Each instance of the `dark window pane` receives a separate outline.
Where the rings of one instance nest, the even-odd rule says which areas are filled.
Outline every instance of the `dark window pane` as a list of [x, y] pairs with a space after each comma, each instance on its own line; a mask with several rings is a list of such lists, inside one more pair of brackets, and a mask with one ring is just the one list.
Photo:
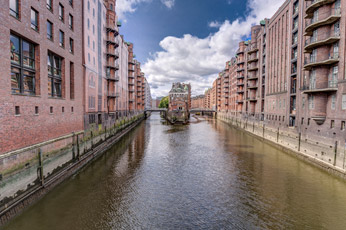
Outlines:
[[23, 66], [35, 69], [35, 60], [34, 62], [35, 55], [34, 46], [31, 44], [25, 41], [23, 41]]
[[52, 32], [53, 28], [53, 24], [51, 22], [47, 21], [47, 38], [51, 40], [53, 39], [53, 33]]
[[20, 93], [20, 70], [17, 68], [11, 68], [11, 85], [12, 93]]
[[11, 35], [10, 36], [10, 47], [11, 57], [11, 61], [15, 63], [20, 64], [20, 42], [18, 37]]
[[33, 29], [38, 31], [38, 15], [37, 11], [36, 11], [32, 9], [31, 10], [31, 26]]
[[48, 95], [50, 95], [51, 97], [52, 93], [52, 78], [47, 78], [49, 79], [48, 82]]
[[34, 94], [34, 77], [35, 77], [34, 73], [28, 72], [29, 71], [24, 71], [23, 74], [23, 84], [24, 92], [28, 92], [30, 94]]
[[54, 79], [54, 95], [58, 97], [61, 97], [61, 81], [56, 79]]
[[18, 10], [18, 0], [10, 0], [10, 14], [15, 17], [17, 18], [19, 17]]

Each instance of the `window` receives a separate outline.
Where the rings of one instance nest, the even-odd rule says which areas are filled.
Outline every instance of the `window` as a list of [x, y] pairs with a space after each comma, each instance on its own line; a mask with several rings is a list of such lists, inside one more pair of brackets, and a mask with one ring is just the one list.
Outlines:
[[90, 21], [91, 20], [87, 19], [87, 26], [89, 30], [90, 28]]
[[335, 59], [339, 58], [339, 47], [338, 43], [335, 43], [333, 46], [333, 53], [332, 58]]
[[19, 106], [15, 106], [15, 115], [18, 116], [20, 115], [20, 107]]
[[95, 34], [95, 26], [93, 25], [92, 29], [93, 27], [93, 34]]
[[59, 4], [59, 19], [62, 21], [64, 21], [64, 6], [61, 4]]
[[310, 73], [309, 85], [309, 89], [311, 90], [316, 88], [316, 70], [312, 70], [311, 75]]
[[336, 95], [334, 95], [336, 94], [332, 95], [331, 100], [331, 109], [334, 110], [335, 110], [336, 106]]
[[90, 58], [90, 53], [88, 53], [88, 60], [89, 64], [91, 59]]
[[62, 113], [66, 112], [65, 111], [64, 107], [62, 107]]
[[11, 15], [16, 18], [18, 19], [19, 17], [19, 5], [18, 0], [10, 0], [10, 15]]
[[53, 40], [53, 24], [49, 21], [47, 21], [47, 37], [49, 40]]
[[296, 32], [293, 34], [292, 41], [292, 45], [295, 45], [298, 41], [298, 32]]
[[95, 41], [93, 41], [93, 49], [95, 52]]
[[47, 61], [48, 69], [48, 94], [52, 97], [62, 97], [62, 70], [61, 72], [62, 66], [62, 58], [54, 54], [49, 52], [48, 55]]
[[74, 49], [74, 41], [71, 37], [70, 39], [69, 46], [70, 44], [69, 51], [71, 53], [73, 53]]
[[59, 33], [59, 43], [60, 47], [64, 47], [64, 32], [60, 30]]
[[346, 94], [345, 94], [343, 95], [342, 96], [342, 110], [346, 110]]
[[314, 109], [314, 97], [315, 96], [311, 95], [309, 97], [309, 108], [310, 110]]
[[316, 61], [317, 53], [317, 49], [313, 49], [311, 54], [310, 55], [310, 63], [315, 63]]
[[95, 19], [95, 9], [93, 7], [93, 16]]
[[51, 12], [53, 10], [52, 5], [52, 0], [46, 0], [46, 5], [48, 10], [49, 9]]
[[330, 128], [334, 128], [335, 126], [335, 121], [333, 120], [331, 120]]
[[308, 125], [309, 127], [310, 123], [310, 118], [308, 118], [307, 126]]
[[53, 114], [53, 107], [51, 105], [50, 110], [50, 114]]
[[90, 47], [90, 37], [88, 35], [88, 40], [87, 38], [88, 44], [89, 49]]
[[299, 5], [299, 1], [298, 1], [294, 3], [293, 8], [293, 14], [294, 16], [297, 12], [298, 14]]
[[301, 125], [305, 124], [304, 123], [304, 118], [301, 118]]
[[341, 130], [345, 130], [345, 121], [341, 121]]
[[293, 24], [293, 30], [297, 29], [298, 27], [299, 20], [298, 22], [299, 17], [298, 19], [298, 17], [294, 19]]
[[339, 21], [335, 23], [334, 26], [334, 36], [336, 37], [340, 36], [340, 22]]
[[87, 2], [87, 8], [89, 12], [90, 10], [90, 1]]
[[32, 7], [31, 12], [31, 28], [35, 30], [35, 31], [39, 31], [39, 21], [38, 12], [34, 9]]
[[73, 114], [74, 110], [74, 107], [71, 107], [71, 111]]
[[24, 94], [35, 95], [35, 46], [21, 38], [14, 35], [10, 35], [10, 42], [11, 64], [11, 85], [12, 93], [20, 94]]
[[69, 0], [69, 4], [73, 7], [73, 0]]
[[70, 13], [69, 15], [69, 27], [72, 31], [73, 29], [73, 17]]
[[75, 98], [74, 87], [74, 63], [72, 62], [70, 62], [70, 99], [74, 99]]
[[35, 106], [35, 115], [38, 115], [39, 113], [39, 107], [37, 106]]

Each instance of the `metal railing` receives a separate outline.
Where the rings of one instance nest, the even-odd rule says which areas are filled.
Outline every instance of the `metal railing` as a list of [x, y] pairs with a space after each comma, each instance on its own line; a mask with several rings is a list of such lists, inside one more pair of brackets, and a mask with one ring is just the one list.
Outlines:
[[304, 61], [304, 65], [306, 65], [322, 62], [330, 60], [335, 60], [339, 59], [339, 52], [337, 52], [329, 54], [328, 58], [322, 58], [317, 55], [318, 56], [311, 57], [309, 58], [305, 57]]
[[331, 8], [329, 11], [321, 14], [318, 14], [318, 17], [313, 18], [307, 21], [306, 26], [307, 27], [308, 27], [314, 24], [322, 21], [332, 16], [341, 16], [341, 8]]
[[313, 36], [307, 39], [306, 38], [305, 45], [306, 46], [323, 41], [333, 37], [340, 37], [340, 31], [328, 31], [330, 32], [320, 34], [316, 36]]

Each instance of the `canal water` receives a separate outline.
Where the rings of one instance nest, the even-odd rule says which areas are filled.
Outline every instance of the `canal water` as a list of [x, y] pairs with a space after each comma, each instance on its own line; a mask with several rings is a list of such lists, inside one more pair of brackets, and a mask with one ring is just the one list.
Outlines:
[[151, 117], [130, 133], [104, 155], [73, 177], [63, 183], [7, 225], [5, 229], [21, 230], [42, 229], [84, 229], [88, 230], [101, 229], [346, 229], [346, 182], [330, 175], [319, 169], [282, 152], [255, 138], [233, 128], [223, 122], [204, 118], [196, 119], [191, 117], [191, 124], [184, 126], [169, 126], [155, 113]]

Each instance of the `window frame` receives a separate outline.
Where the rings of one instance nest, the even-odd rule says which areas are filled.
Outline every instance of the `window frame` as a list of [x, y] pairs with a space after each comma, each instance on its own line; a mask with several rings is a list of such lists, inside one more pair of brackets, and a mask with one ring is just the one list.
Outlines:
[[[11, 61], [11, 81], [12, 83], [12, 74], [15, 73], [13, 70], [14, 69], [20, 70], [17, 73], [19, 78], [15, 79], [17, 80], [18, 88], [13, 88], [11, 83], [11, 87], [12, 94], [27, 95], [31, 96], [36, 95], [36, 44], [32, 43], [21, 37], [14, 34], [10, 34], [10, 39], [12, 36], [17, 38], [18, 39], [19, 47], [18, 46], [19, 51], [17, 54], [19, 57], [19, 63]], [[27, 56], [25, 56], [24, 52], [23, 43], [25, 43], [29, 44], [29, 49], [33, 49], [30, 51], [33, 53], [33, 57]], [[26, 90], [25, 87], [25, 82], [26, 78], [31, 78], [32, 82], [32, 90]], [[29, 59], [29, 64], [31, 60], [32, 62], [32, 67], [28, 66], [29, 65], [24, 65], [24, 59]], [[11, 54], [12, 53], [14, 52], [10, 50]]]
[[[39, 32], [39, 13], [36, 9], [32, 8], [31, 9], [31, 20], [30, 18], [31, 22], [31, 28], [37, 32]], [[32, 19], [32, 13], [35, 13], [35, 16], [36, 24], [33, 24]]]
[[[54, 41], [54, 31], [53, 33], [54, 29], [54, 26], [52, 22], [48, 20], [47, 21], [46, 25], [47, 29], [46, 27], [47, 31], [47, 39], [53, 41]], [[51, 32], [50, 30], [51, 34], [49, 34], [48, 33], [48, 24], [52, 25], [51, 26]], [[48, 36], [50, 35], [50, 37]]]
[[[9, 12], [11, 16], [17, 19], [20, 19], [19, 8], [20, 5], [19, 0], [10, 0], [9, 5]], [[11, 1], [15, 1], [16, 7], [16, 9], [12, 9], [11, 6]]]
[[[50, 81], [51, 87], [51, 92], [48, 92], [48, 95], [53, 98], [63, 98], [62, 91], [63, 74], [62, 72], [63, 58], [49, 51], [48, 52], [47, 58], [48, 78], [48, 84]], [[56, 83], [60, 83], [60, 94], [58, 93], [55, 87], [56, 85]], [[58, 59], [58, 64], [56, 67], [56, 62]], [[59, 74], [55, 74], [56, 71]], [[49, 69], [50, 66], [50, 70]]]
[[73, 21], [73, 15], [69, 14], [69, 19], [68, 21], [69, 27], [72, 31], [73, 29], [74, 24]]
[[53, 12], [53, 0], [46, 0], [46, 6], [49, 11]]
[[65, 35], [63, 31], [61, 30], [59, 30], [59, 46], [63, 48], [65, 48]]
[[59, 8], [58, 12], [59, 20], [63, 22], [64, 22], [65, 16], [64, 18], [65, 11], [64, 7], [60, 2], [59, 4]]

